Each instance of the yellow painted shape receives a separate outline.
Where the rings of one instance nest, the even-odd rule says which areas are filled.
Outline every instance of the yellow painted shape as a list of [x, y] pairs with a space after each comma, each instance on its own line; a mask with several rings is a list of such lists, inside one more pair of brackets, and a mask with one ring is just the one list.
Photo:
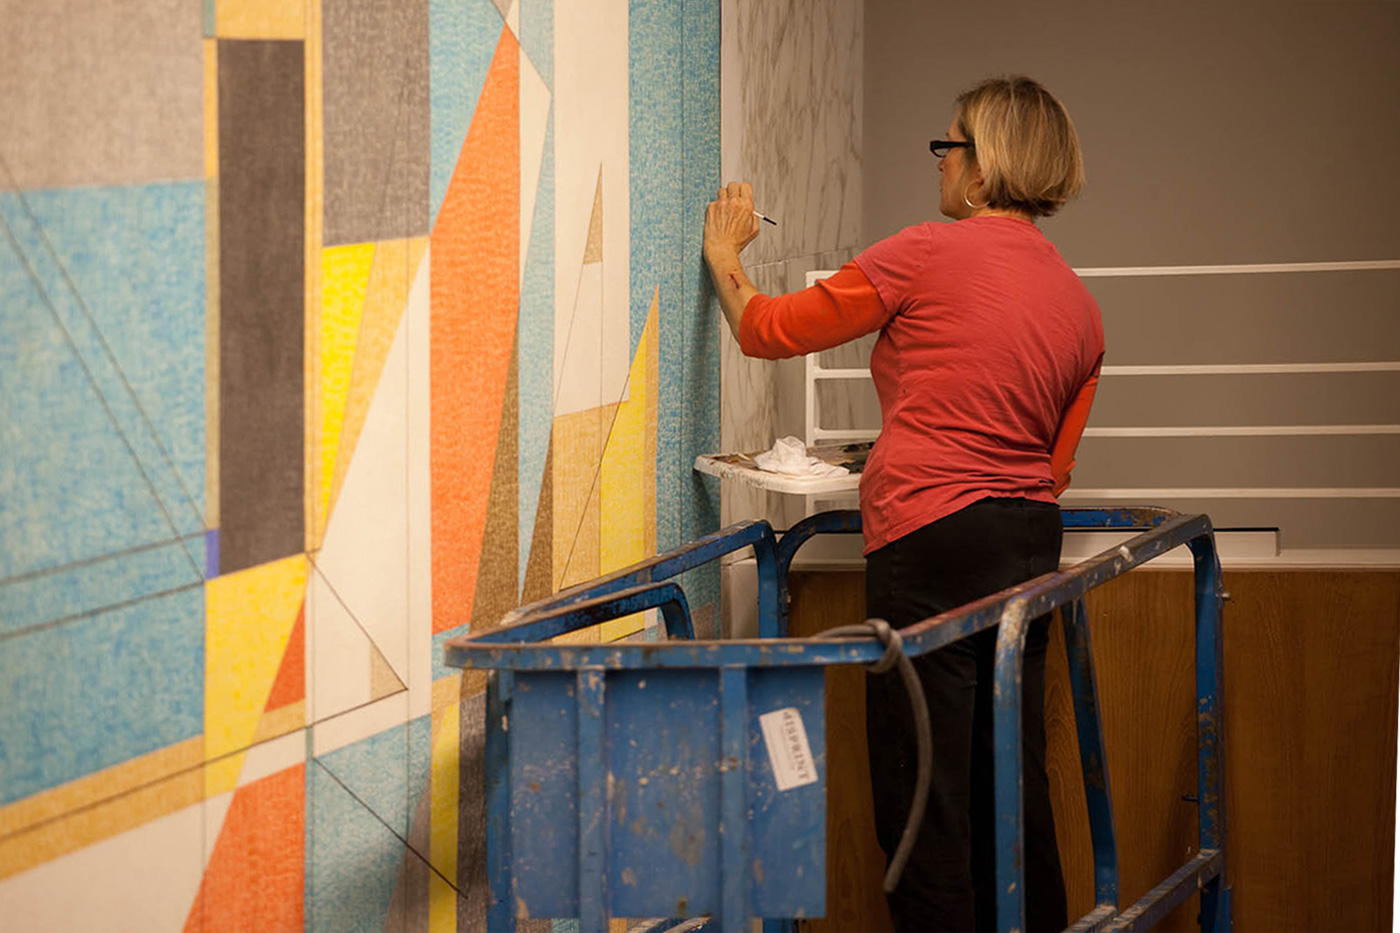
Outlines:
[[619, 405], [609, 405], [558, 416], [554, 419], [553, 434], [552, 518], [553, 522], [553, 590], [597, 577], [599, 572], [600, 514], [600, 469], [605, 441]]
[[339, 450], [343, 423], [350, 387], [357, 341], [376, 245], [368, 243], [328, 248], [322, 251], [322, 300], [319, 341], [319, 391], [320, 433], [317, 488], [318, 502], [315, 540], [319, 542], [323, 535], [328, 517], [332, 478]]
[[306, 36], [306, 5], [304, 0], [216, 0], [216, 35], [221, 38], [266, 39], [300, 39]]
[[[627, 400], [620, 404], [609, 434], [600, 470], [600, 510], [605, 519], [601, 524], [599, 574], [605, 574], [648, 558], [646, 515], [655, 508], [654, 498], [648, 501], [646, 473], [652, 474], [654, 487], [655, 460], [647, 461], [648, 391], [649, 356], [657, 318], [649, 316], [630, 369]], [[601, 641], [609, 642], [639, 631], [645, 624], [644, 614], [638, 613], [601, 624]]]
[[184, 771], [199, 768], [202, 761], [203, 736], [196, 736], [173, 745], [168, 746], [16, 801], [0, 809], [0, 837], [7, 837], [26, 828], [58, 818], [69, 812], [83, 809]]
[[206, 356], [205, 360], [206, 404], [205, 522], [207, 528], [218, 528], [220, 524], [219, 502], [220, 458], [220, 406], [219, 402], [220, 368], [220, 289], [219, 161], [218, 154], [218, 40], [206, 39], [202, 41], [203, 67], [203, 134], [206, 207], [205, 218], [205, 252]]
[[303, 216], [304, 220], [304, 300], [303, 395], [304, 401], [303, 522], [305, 547], [309, 551], [317, 549], [324, 526], [324, 509], [318, 508], [321, 504], [318, 466], [320, 461], [319, 430], [321, 421], [319, 391], [320, 334], [317, 310], [322, 307], [322, 260], [324, 201], [323, 94], [322, 67], [322, 7], [320, 2], [304, 1], [304, 139], [305, 159]]
[[216, 39], [204, 39], [202, 43], [203, 65], [203, 100], [204, 136], [204, 175], [206, 179], [213, 179], [219, 176], [218, 119], [218, 47]]
[[[200, 801], [202, 786], [202, 768], [195, 764], [165, 779], [139, 783], [126, 792], [110, 794], [100, 802], [67, 811], [64, 815], [37, 824], [13, 834], [0, 835], [0, 881], [54, 859], [143, 825]], [[183, 748], [188, 742], [163, 751]], [[129, 761], [117, 769], [133, 764]], [[109, 774], [114, 768], [98, 774]]]
[[257, 727], [253, 741], [258, 743], [282, 736], [302, 728], [306, 725], [305, 716], [305, 700], [300, 700], [273, 710], [264, 712]]
[[324, 511], [327, 515], [333, 511], [372, 401], [406, 306], [411, 285], [426, 251], [429, 240], [425, 237], [376, 242], [364, 298], [348, 391], [344, 404], [337, 449], [328, 452], [334, 465], [329, 488], [329, 505]]
[[253, 742], [306, 590], [307, 558], [300, 554], [211, 579], [206, 584], [205, 760], [211, 762], [211, 780], [219, 793], [234, 788], [243, 753]]
[[463, 675], [471, 672], [460, 672], [455, 674], [451, 674], [433, 681], [431, 706], [434, 713], [448, 705], [460, 702], [462, 681]]
[[[432, 743], [429, 860], [437, 875], [450, 879], [457, 878], [458, 816], [460, 703], [452, 703], [432, 713]], [[429, 933], [457, 933], [456, 912], [458, 893], [438, 878], [439, 884], [429, 886]]]
[[205, 765], [203, 794], [205, 799], [235, 790], [247, 757], [247, 750], [241, 750], [209, 762]]

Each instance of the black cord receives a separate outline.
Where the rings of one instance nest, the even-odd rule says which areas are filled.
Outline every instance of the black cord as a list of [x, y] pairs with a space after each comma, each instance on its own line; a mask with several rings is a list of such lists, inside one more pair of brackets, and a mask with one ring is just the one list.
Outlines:
[[869, 636], [878, 639], [886, 648], [882, 657], [867, 669], [881, 674], [897, 666], [905, 685], [915, 722], [917, 743], [917, 771], [914, 797], [900, 842], [888, 865], [883, 884], [885, 894], [892, 893], [898, 885], [923, 820], [930, 788], [932, 764], [931, 728], [927, 704], [920, 680], [909, 658], [904, 652], [900, 635], [883, 619], [869, 619], [862, 623], [837, 627], [818, 633], [817, 638], [835, 638]]

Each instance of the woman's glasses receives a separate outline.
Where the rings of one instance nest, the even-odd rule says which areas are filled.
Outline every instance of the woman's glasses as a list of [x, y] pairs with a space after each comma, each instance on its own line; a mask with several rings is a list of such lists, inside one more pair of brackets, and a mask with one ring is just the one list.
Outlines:
[[953, 148], [975, 148], [973, 143], [968, 141], [958, 141], [934, 140], [930, 142], [930, 150], [936, 157], [941, 159], [947, 155]]

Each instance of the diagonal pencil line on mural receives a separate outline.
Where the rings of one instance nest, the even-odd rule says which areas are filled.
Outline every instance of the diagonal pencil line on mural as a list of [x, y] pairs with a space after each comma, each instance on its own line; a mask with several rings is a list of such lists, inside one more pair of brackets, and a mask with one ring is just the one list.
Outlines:
[[[74, 340], [28, 257], [24, 252], [4, 212], [0, 210], [0, 223], [4, 228], [6, 236], [46, 307], [59, 327], [70, 349], [93, 389], [104, 411], [142, 478], [172, 533], [180, 540], [181, 546], [198, 580], [205, 579], [205, 571], [196, 560], [180, 535], [180, 531], [147, 471], [97, 383], [97, 380], [79, 351]], [[9, 174], [8, 168], [0, 156], [0, 166]], [[19, 193], [20, 202], [24, 203], [23, 195]]]
[[[131, 401], [184, 501], [202, 528], [204, 515], [187, 488], [169, 452], [159, 435], [152, 420], [142, 404], [85, 299], [48, 236], [12, 172], [6, 159], [0, 153], [0, 168], [7, 177], [17, 199], [61, 275], [85, 320], [95, 335], [103, 353]], [[7, 230], [11, 241], [44, 300], [58, 321], [73, 352], [78, 358], [98, 395], [107, 401], [71, 335], [29, 262], [25, 258], [13, 231]], [[152, 493], [165, 511], [164, 501], [148, 478]], [[119, 432], [121, 428], [109, 407], [108, 412]], [[133, 457], [139, 461], [133, 447], [127, 443]], [[179, 531], [171, 519], [172, 528], [178, 536]]]
[[[557, 369], [561, 376], [566, 370], [573, 331], [579, 304], [579, 294], [581, 290], [588, 249], [588, 242], [586, 237], [583, 248], [583, 256], [580, 261], [578, 276], [575, 284], [574, 299], [571, 311], [564, 347], [559, 359], [556, 363]], [[557, 411], [559, 404], [559, 398], [564, 379], [560, 378], [554, 388], [552, 411]], [[603, 167], [600, 161], [598, 171], [600, 179]]]
[[16, 574], [8, 577], [0, 578], [0, 588], [30, 581], [36, 579], [72, 571], [102, 563], [156, 550], [180, 543], [181, 538], [203, 538], [203, 532], [173, 537], [101, 554], [96, 556]]
[[[588, 493], [584, 499], [585, 503], [591, 498], [601, 476], [604, 457], [619, 415], [623, 401], [627, 398], [630, 388], [631, 377], [629, 372], [616, 403], [609, 406], [612, 410], [612, 415], [608, 425], [607, 432], [600, 445], [598, 460], [595, 466]], [[560, 580], [566, 579], [576, 547], [587, 517], [587, 507], [585, 506], [571, 542], [563, 567]]]
[[0, 844], [19, 835], [33, 832], [53, 824], [151, 789], [243, 755], [299, 732], [309, 734], [314, 726], [322, 725], [407, 692], [406, 688], [335, 713], [295, 730], [248, 743], [193, 765], [173, 770], [105, 796], [90, 800], [47, 818], [20, 826], [13, 830], [0, 834]]
[[404, 846], [405, 850], [417, 858], [456, 893], [461, 900], [466, 901], [465, 894], [457, 884], [447, 878], [437, 867], [432, 864], [431, 860], [410, 843], [405, 837], [401, 835], [371, 807], [348, 787], [344, 781], [337, 775], [319, 758], [315, 758], [314, 763], [329, 776], [354, 800], [381, 824], [392, 836]]
[[189, 591], [203, 586], [203, 579], [197, 581], [153, 593], [145, 594], [126, 600], [40, 622], [11, 631], [0, 632], [0, 645], [5, 642], [41, 631], [52, 629], [97, 615], [132, 607], [139, 604]]
[[[345, 611], [355, 625], [388, 665], [388, 657], [365, 626], [346, 602], [340, 595], [328, 577], [317, 563], [313, 553], [308, 552], [307, 559], [310, 566], [321, 579], [339, 604]], [[389, 664], [390, 669], [400, 684], [406, 688], [406, 678]]]
[[274, 736], [234, 749], [208, 760], [202, 760], [198, 763], [166, 772], [113, 793], [90, 800], [49, 817], [19, 826], [11, 831], [0, 833], [0, 844], [19, 835], [30, 833], [59, 822], [176, 780], [245, 754], [257, 748], [285, 738], [294, 733], [286, 733]]

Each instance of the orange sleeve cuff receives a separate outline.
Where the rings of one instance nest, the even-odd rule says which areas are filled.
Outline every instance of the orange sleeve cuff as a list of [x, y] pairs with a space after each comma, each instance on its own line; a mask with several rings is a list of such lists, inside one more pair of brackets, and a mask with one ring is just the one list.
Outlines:
[[1102, 359], [1100, 355], [1090, 376], [1080, 388], [1063, 414], [1051, 451], [1051, 471], [1053, 479], [1053, 492], [1056, 497], [1060, 496], [1070, 485], [1072, 471], [1075, 465], [1074, 455], [1087, 422], [1096, 390]]
[[802, 291], [780, 296], [755, 295], [745, 306], [739, 330], [739, 345], [744, 355], [770, 359], [786, 358], [834, 347], [881, 328], [890, 317], [872, 283], [854, 263], [848, 263], [834, 275]]

